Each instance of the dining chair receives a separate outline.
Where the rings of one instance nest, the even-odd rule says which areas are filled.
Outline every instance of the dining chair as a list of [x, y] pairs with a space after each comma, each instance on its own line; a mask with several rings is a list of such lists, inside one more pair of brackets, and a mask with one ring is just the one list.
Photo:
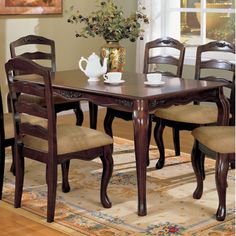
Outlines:
[[216, 214], [216, 219], [219, 221], [223, 221], [226, 216], [226, 196], [227, 180], [227, 176], [229, 168], [229, 163], [235, 164], [235, 126], [204, 126], [196, 128], [192, 132], [193, 137], [194, 135], [195, 140], [194, 147], [192, 153], [192, 164], [196, 177], [197, 182], [197, 186], [193, 194], [193, 199], [200, 199], [202, 195], [203, 191], [203, 185], [204, 175], [202, 167], [202, 163], [204, 163], [202, 156], [206, 155], [216, 160], [215, 165], [215, 175], [216, 187], [218, 195], [219, 201], [218, 208]]
[[0, 89], [0, 200], [2, 199], [2, 195], [4, 178], [5, 160], [5, 148], [7, 147], [11, 147], [12, 151], [12, 152], [13, 164], [14, 162], [14, 133], [13, 118], [11, 113], [4, 113], [2, 99], [2, 93]]
[[[149, 42], [145, 44], [144, 63], [143, 74], [152, 73], [161, 73], [162, 75], [174, 77], [182, 77], [183, 66], [185, 51], [184, 45], [177, 40], [173, 38], [169, 37], [163, 37]], [[104, 122], [104, 128], [107, 134], [108, 134], [112, 137], [113, 136], [112, 127], [112, 123], [115, 117], [123, 119], [127, 121], [132, 120], [132, 113], [128, 112], [119, 111], [108, 107]], [[149, 128], [149, 144], [151, 136], [152, 115], [150, 115]]]
[[[112, 174], [113, 167], [113, 163], [111, 146], [113, 142], [112, 138], [103, 132], [88, 128], [71, 124], [56, 124], [55, 109], [53, 95], [52, 80], [50, 71], [46, 68], [34, 62], [23, 57], [15, 57], [7, 62], [5, 66], [13, 107], [16, 144], [16, 151], [15, 155], [16, 167], [15, 197], [14, 204], [15, 208], [21, 207], [21, 202], [23, 189], [24, 173], [24, 159], [27, 158], [46, 164], [47, 200], [47, 222], [53, 222], [56, 202], [57, 176], [57, 165], [62, 164], [64, 168], [62, 172], [62, 188], [64, 192], [69, 192], [70, 188], [68, 179], [69, 163], [71, 159], [78, 159], [86, 161], [90, 161], [99, 156], [103, 166], [103, 171], [101, 175], [101, 180], [100, 197], [103, 207], [110, 208], [111, 204], [107, 194], [107, 188], [109, 180]], [[45, 99], [45, 105], [39, 104], [21, 99], [20, 100], [16, 93], [22, 93]], [[42, 119], [36, 123], [25, 122], [19, 118], [22, 113]], [[31, 79], [31, 74], [40, 81], [37, 83]], [[20, 76], [14, 76], [14, 71], [21, 71]]]
[[[167, 108], [160, 108], [156, 110], [154, 120], [156, 123], [154, 130], [154, 137], [160, 153], [160, 157], [156, 165], [156, 169], [160, 169], [164, 166], [165, 160], [165, 149], [163, 141], [163, 133], [165, 126], [172, 127], [174, 131], [174, 139], [176, 154], [180, 156], [180, 148], [179, 131], [184, 130], [191, 131], [197, 127], [217, 123], [218, 110], [217, 107], [211, 104], [201, 103], [196, 103], [178, 106], [174, 106]], [[216, 81], [225, 83], [225, 89], [224, 93], [228, 98], [230, 103], [231, 123], [235, 118], [235, 105], [233, 88], [235, 83], [235, 64], [225, 59], [228, 54], [235, 55], [235, 45], [224, 41], [211, 41], [213, 42], [198, 46], [197, 50], [195, 68], [195, 80]], [[213, 58], [211, 52], [218, 52], [221, 56], [221, 60]]]
[[[41, 36], [35, 35], [28, 35], [20, 38], [10, 43], [10, 50], [11, 58], [18, 56], [22, 56], [26, 58], [34, 61], [48, 68], [49, 71], [54, 72], [56, 71], [56, 61], [55, 42], [52, 40]], [[80, 102], [76, 101], [71, 102], [64, 99], [58, 96], [53, 96], [54, 100], [55, 108], [55, 112], [57, 113], [68, 110], [73, 109], [76, 116], [76, 125], [82, 125], [84, 117], [81, 109]], [[34, 101], [41, 104], [45, 104], [44, 98], [38, 98], [28, 95], [22, 94], [20, 99], [29, 100], [36, 100]], [[10, 103], [8, 106], [10, 110], [11, 108]], [[31, 46], [31, 49], [28, 47]], [[10, 101], [10, 98], [7, 99]]]

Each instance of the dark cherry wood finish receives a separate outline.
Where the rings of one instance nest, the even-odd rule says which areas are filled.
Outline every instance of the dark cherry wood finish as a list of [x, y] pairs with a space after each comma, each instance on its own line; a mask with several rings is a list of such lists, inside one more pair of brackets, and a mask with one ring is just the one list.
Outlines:
[[[223, 221], [226, 216], [226, 199], [227, 179], [227, 175], [229, 168], [229, 164], [235, 165], [235, 153], [219, 153], [214, 150], [211, 150], [204, 145], [204, 143], [200, 143], [199, 141], [195, 139], [194, 147], [193, 148], [191, 158], [192, 164], [196, 177], [197, 182], [197, 186], [193, 194], [193, 199], [200, 199], [202, 195], [203, 191], [203, 185], [204, 175], [202, 167], [202, 163], [204, 163], [204, 160], [202, 158], [206, 153], [208, 157], [214, 158], [216, 160], [215, 167], [215, 177], [216, 185], [219, 201], [218, 208], [216, 214], [216, 219], [219, 221]], [[218, 138], [221, 139], [220, 132]]]
[[[2, 195], [4, 176], [5, 158], [5, 148], [11, 146], [12, 150], [12, 156], [13, 158], [14, 159], [14, 137], [8, 138], [10, 139], [5, 138], [5, 133], [4, 118], [4, 114], [2, 100], [1, 89], [0, 92], [0, 200], [2, 199]], [[13, 160], [13, 162], [15, 161]]]
[[[214, 52], [231, 53], [235, 54], [235, 45], [233, 44], [222, 41], [215, 41], [207, 44], [198, 46], [197, 51], [195, 69], [195, 80], [223, 82], [228, 89], [230, 89], [230, 96], [228, 99], [230, 103], [230, 110], [231, 116], [230, 122], [235, 121], [235, 97], [234, 93], [235, 79], [235, 64], [232, 63], [226, 60], [220, 60], [214, 59], [204, 60], [204, 53], [209, 52]], [[180, 155], [180, 148], [179, 130], [186, 130], [190, 131], [200, 126], [200, 125], [196, 119], [196, 123], [189, 123], [176, 121], [172, 120], [162, 119], [158, 117], [154, 117], [153, 119], [156, 123], [154, 131], [154, 136], [160, 153], [160, 157], [156, 165], [156, 168], [159, 169], [163, 168], [165, 161], [165, 149], [163, 141], [163, 133], [165, 126], [173, 127], [173, 132], [176, 155]], [[217, 69], [220, 71], [230, 72], [230, 75], [228, 79], [222, 78], [218, 75], [212, 73], [211, 69]], [[207, 75], [203, 72], [208, 70]], [[195, 102], [196, 106], [200, 103]]]
[[[14, 121], [16, 137], [16, 176], [15, 199], [14, 206], [17, 208], [21, 206], [21, 201], [23, 188], [24, 174], [24, 158], [29, 158], [46, 164], [46, 178], [48, 187], [47, 206], [47, 221], [52, 222], [54, 218], [54, 214], [56, 201], [57, 175], [57, 168], [58, 164], [62, 164], [62, 190], [69, 193], [70, 189], [68, 178], [69, 164], [70, 159], [79, 159], [89, 161], [99, 156], [103, 165], [103, 171], [101, 181], [101, 185], [100, 196], [102, 205], [106, 208], [111, 208], [111, 203], [107, 195], [107, 189], [108, 183], [112, 174], [113, 167], [113, 163], [111, 146], [111, 142], [106, 145], [97, 144], [93, 148], [80, 150], [67, 153], [58, 153], [57, 140], [57, 129], [53, 98], [54, 92], [52, 86], [51, 72], [42, 66], [22, 57], [17, 57], [8, 61], [5, 65], [13, 107]], [[48, 152], [34, 149], [24, 145], [24, 135], [28, 135], [42, 139], [47, 142]], [[40, 105], [36, 103], [19, 99], [18, 93], [22, 93], [45, 98], [46, 106]], [[43, 118], [43, 124], [39, 123], [22, 122], [20, 116], [22, 113], [37, 117]], [[35, 83], [32, 79], [26, 79], [29, 74], [34, 74], [35, 78], [40, 80], [40, 84]], [[18, 80], [14, 73], [17, 69], [21, 72]], [[69, 73], [63, 79], [69, 78], [70, 75], [75, 78], [73, 73]], [[72, 90], [67, 93], [77, 96]], [[86, 133], [86, 130], [81, 131]]]
[[[102, 77], [99, 82], [93, 83], [89, 83], [84, 73], [79, 70], [70, 70], [66, 71], [54, 72], [52, 80], [53, 91], [70, 100], [87, 100], [97, 105], [112, 108], [118, 110], [132, 113], [134, 132], [134, 139], [137, 175], [138, 197], [138, 213], [141, 217], [147, 214], [146, 203], [146, 163], [148, 155], [149, 145], [148, 139], [149, 114], [161, 107], [168, 107], [172, 105], [186, 104], [192, 101], [208, 101], [216, 103], [219, 110], [218, 119], [218, 123], [223, 125], [228, 123], [229, 113], [228, 103], [223, 92], [223, 87], [224, 83], [207, 81], [203, 83], [198, 80], [193, 80], [168, 77], [162, 77], [166, 84], [160, 87], [150, 87], [143, 84], [146, 79], [146, 74], [131, 73], [125, 72], [122, 77], [126, 82], [118, 86], [108, 85], [104, 83]], [[40, 79], [34, 81], [41, 84]]]
[[[47, 67], [49, 71], [54, 72], [56, 71], [56, 63], [55, 46], [55, 42], [52, 40], [41, 36], [35, 35], [28, 35], [20, 38], [10, 43], [10, 49], [11, 57], [13, 58], [17, 56], [21, 56], [34, 61], [40, 64], [45, 62], [44, 66], [46, 67], [46, 62], [48, 67]], [[66, 101], [63, 99], [55, 99], [55, 112], [58, 113], [62, 111], [73, 109], [75, 113], [76, 117], [76, 124], [78, 125], [82, 125], [83, 121], [83, 113], [81, 109], [80, 104], [79, 102], [70, 102]], [[37, 47], [36, 51], [27, 51], [27, 46], [29, 45], [34, 45]], [[23, 53], [19, 53], [23, 48], [24, 52]], [[11, 108], [11, 106], [9, 106], [9, 111]]]
[[[184, 57], [185, 53], [185, 49], [184, 45], [177, 40], [169, 37], [163, 37], [165, 38], [160, 38], [147, 43], [146, 43], [145, 47], [144, 62], [144, 68], [143, 70], [144, 74], [151, 73], [160, 73], [163, 75], [168, 76], [177, 77], [181, 78], [182, 76]], [[117, 117], [123, 119], [127, 121], [132, 120], [132, 113], [128, 112], [125, 112], [109, 108], [108, 107], [104, 122], [105, 131], [112, 137], [113, 136], [112, 127], [113, 120]], [[168, 51], [165, 55], [158, 55], [152, 56], [152, 49], [163, 49], [167, 50], [174, 49], [175, 53], [176, 53], [177, 57], [170, 55]], [[163, 65], [167, 65], [172, 66], [172, 71], [167, 71], [153, 70], [152, 66], [156, 66]], [[151, 124], [152, 116], [151, 114], [149, 125], [149, 143], [151, 136]], [[179, 156], [179, 145], [175, 149]], [[173, 137], [175, 137], [175, 132], [173, 129]], [[149, 165], [149, 157], [147, 162]]]

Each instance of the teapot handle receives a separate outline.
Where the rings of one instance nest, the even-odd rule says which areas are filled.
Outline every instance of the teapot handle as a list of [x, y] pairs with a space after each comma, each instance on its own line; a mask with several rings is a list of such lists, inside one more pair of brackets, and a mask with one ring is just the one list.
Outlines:
[[83, 57], [82, 56], [79, 62], [79, 66], [80, 70], [84, 72], [85, 74], [85, 70], [82, 66], [82, 62], [85, 61], [87, 65], [88, 61], [88, 60]]

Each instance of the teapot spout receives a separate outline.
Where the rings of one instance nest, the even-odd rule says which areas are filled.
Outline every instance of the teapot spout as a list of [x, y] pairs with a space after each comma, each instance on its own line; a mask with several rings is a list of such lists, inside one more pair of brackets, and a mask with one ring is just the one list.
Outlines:
[[102, 74], [105, 74], [107, 71], [107, 64], [108, 58], [104, 58], [102, 68], [101, 67]]

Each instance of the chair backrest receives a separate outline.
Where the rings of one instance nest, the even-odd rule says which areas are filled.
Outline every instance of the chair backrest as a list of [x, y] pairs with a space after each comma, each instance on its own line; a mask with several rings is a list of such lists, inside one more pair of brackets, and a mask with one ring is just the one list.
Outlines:
[[[10, 48], [11, 58], [13, 58], [17, 56], [21, 56], [31, 60], [35, 61], [40, 64], [45, 62], [45, 64], [41, 64], [46, 67], [46, 62], [47, 63], [48, 69], [53, 72], [57, 71], [56, 70], [56, 66], [55, 47], [55, 43], [53, 40], [45, 38], [45, 37], [34, 35], [29, 35], [22, 37], [10, 43]], [[30, 49], [29, 47], [30, 44]]]
[[[45, 139], [48, 143], [48, 152], [53, 153], [52, 158], [57, 152], [56, 127], [56, 120], [55, 116], [52, 92], [51, 77], [50, 71], [46, 68], [34, 62], [23, 57], [16, 57], [9, 60], [5, 65], [10, 94], [12, 101], [14, 116], [15, 133], [16, 139], [18, 145], [22, 142], [22, 138], [26, 135], [28, 135], [43, 139]], [[18, 99], [17, 93], [22, 93], [33, 96], [39, 97], [45, 99], [46, 106], [40, 105], [36, 103], [28, 101], [24, 101], [23, 99]], [[22, 114], [30, 115], [30, 116], [43, 118], [43, 125], [28, 122], [23, 122], [20, 118]], [[37, 84], [30, 79], [33, 74], [34, 80], [37, 78], [40, 84]], [[14, 71], [20, 71], [20, 76], [14, 76]], [[42, 157], [42, 154], [39, 155]]]
[[[165, 38], [160, 38], [146, 43], [145, 47], [144, 62], [144, 68], [143, 72], [146, 73], [150, 72], [149, 68], [151, 64], [157, 65], [169, 65], [169, 67], [173, 66], [172, 71], [170, 72], [166, 71], [161, 73], [165, 75], [175, 76], [178, 77], [182, 77], [183, 65], [184, 61], [185, 49], [184, 45], [177, 40], [170, 37], [163, 37]], [[151, 56], [151, 49], [157, 49], [160, 48], [158, 49], [165, 48], [165, 51], [167, 51], [167, 54], [162, 52], [158, 55]], [[175, 50], [174, 54], [178, 55], [176, 57], [172, 55]], [[171, 52], [169, 51], [168, 53], [168, 50], [172, 50]], [[172, 72], [175, 70], [177, 72]]]
[[[226, 87], [228, 91], [224, 93], [228, 97], [230, 105], [230, 112], [232, 116], [230, 120], [231, 125], [235, 124], [235, 61], [234, 63], [226, 59], [224, 59], [227, 55], [231, 54], [235, 57], [235, 44], [229, 43], [225, 41], [213, 41], [203, 45], [198, 46], [197, 51], [196, 57], [195, 72], [195, 79], [202, 80], [224, 82]], [[221, 55], [221, 59], [217, 59], [213, 58], [215, 54], [209, 55], [213, 52], [217, 52]]]

